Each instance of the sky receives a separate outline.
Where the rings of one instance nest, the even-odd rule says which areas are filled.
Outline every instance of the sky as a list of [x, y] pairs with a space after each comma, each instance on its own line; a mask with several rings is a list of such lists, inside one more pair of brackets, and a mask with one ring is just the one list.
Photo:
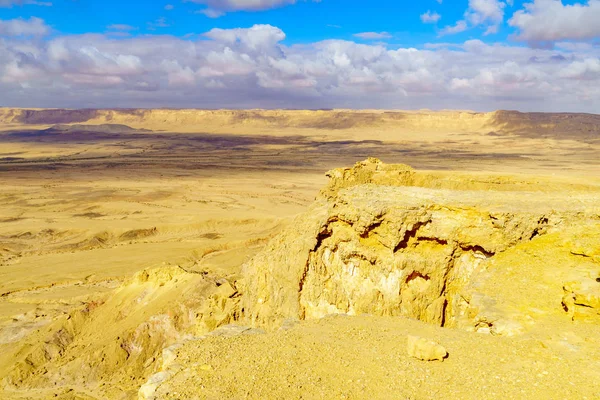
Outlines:
[[135, 108], [297, 108], [468, 109], [478, 111], [504, 110], [600, 113], [600, 0], [433, 0], [407, 1], [395, 0], [189, 0], [0, 0], [0, 107]]

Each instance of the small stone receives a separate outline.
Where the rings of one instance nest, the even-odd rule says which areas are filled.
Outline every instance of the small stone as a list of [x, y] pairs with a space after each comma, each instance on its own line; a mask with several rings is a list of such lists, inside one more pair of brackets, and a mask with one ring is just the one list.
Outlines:
[[407, 342], [407, 351], [410, 356], [425, 361], [432, 361], [436, 360], [443, 361], [447, 357], [448, 353], [445, 348], [436, 342], [415, 336], [409, 335]]
[[206, 365], [202, 365], [198, 368], [201, 370], [206, 371], [211, 371], [213, 369], [211, 365], [205, 364]]

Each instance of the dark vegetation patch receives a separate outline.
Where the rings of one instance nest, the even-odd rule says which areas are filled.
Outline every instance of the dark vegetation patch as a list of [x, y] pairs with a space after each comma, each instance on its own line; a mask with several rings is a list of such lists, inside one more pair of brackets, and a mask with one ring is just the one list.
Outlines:
[[6, 218], [0, 218], [0, 223], [5, 223], [16, 222], [26, 219], [22, 217], [8, 217]]
[[213, 240], [219, 239], [223, 237], [220, 233], [214, 232], [209, 232], [211, 233], [206, 233], [199, 236], [202, 238]]
[[140, 130], [132, 128], [126, 125], [116, 124], [88, 125], [69, 125], [59, 124], [47, 129], [37, 130], [26, 130], [12, 131], [3, 136], [0, 136], [0, 141], [13, 142], [27, 142], [34, 141], [37, 143], [73, 143], [82, 142], [115, 140], [124, 139], [141, 139], [147, 137], [141, 132], [152, 132], [149, 130]]
[[86, 213], [79, 214], [75, 214], [72, 216], [76, 217], [91, 218], [89, 219], [104, 217], [105, 215], [100, 213], [94, 212], [88, 212]]
[[4, 158], [0, 158], [0, 162], [8, 162], [15, 161], [24, 160], [24, 158], [18, 157], [2, 157]]
[[63, 124], [58, 124], [42, 131], [46, 133], [60, 133], [64, 134], [69, 133], [90, 132], [99, 133], [118, 133], [116, 134], [139, 132], [152, 132], [151, 130], [145, 129], [136, 129], [127, 125], [119, 124], [103, 124], [97, 125], [75, 124], [71, 125]]

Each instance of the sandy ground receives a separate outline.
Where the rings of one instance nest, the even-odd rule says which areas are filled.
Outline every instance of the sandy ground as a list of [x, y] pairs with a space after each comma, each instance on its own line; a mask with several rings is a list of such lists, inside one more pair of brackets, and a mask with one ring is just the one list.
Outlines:
[[[158, 111], [146, 113], [77, 115], [53, 113], [16, 118], [21, 111], [1, 109], [0, 120], [0, 379], [16, 364], [16, 352], [28, 336], [78, 308], [107, 297], [139, 271], [156, 266], [180, 266], [188, 271], [235, 278], [242, 264], [310, 204], [326, 181], [324, 172], [374, 155], [387, 163], [405, 163], [419, 169], [474, 171], [478, 173], [529, 174], [560, 182], [600, 183], [600, 136], [588, 126], [596, 127], [594, 116], [581, 115], [570, 125], [562, 120], [552, 130], [529, 119], [494, 121], [493, 116], [468, 113], [410, 113], [410, 117], [381, 119], [381, 113], [267, 114], [242, 112], [226, 114]], [[208, 363], [214, 370], [189, 374], [181, 385], [210, 385], [213, 398], [334, 398], [387, 398], [385, 388], [392, 387], [399, 398], [470, 398], [468, 386], [489, 387], [489, 398], [599, 398], [600, 388], [589, 386], [586, 393], [566, 390], [585, 381], [600, 381], [590, 360], [599, 360], [597, 352], [586, 359], [567, 358], [564, 365], [543, 354], [542, 344], [535, 354], [524, 354], [527, 338], [511, 347], [502, 340], [478, 336], [471, 343], [458, 332], [448, 332], [407, 320], [335, 319], [325, 323], [309, 322], [261, 339], [257, 336], [238, 338], [226, 344], [214, 339], [187, 353], [200, 367]], [[436, 363], [424, 369], [403, 354], [403, 332], [417, 329], [446, 339], [447, 348], [459, 354], [477, 342], [481, 354], [451, 358], [443, 365], [457, 372], [449, 378]], [[77, 395], [33, 383], [8, 391], [0, 397], [43, 398], [57, 395], [67, 398], [117, 398], [105, 391], [81, 390]], [[99, 128], [47, 129], [59, 123], [93, 124]], [[586, 328], [577, 334], [583, 342], [596, 341], [599, 336]], [[529, 389], [509, 396], [511, 385], [521, 379]], [[369, 326], [377, 326], [364, 346], [355, 346]], [[567, 377], [564, 372], [576, 364], [587, 373]], [[135, 397], [135, 390], [122, 390], [118, 396]], [[229, 353], [245, 356], [231, 365]], [[272, 353], [264, 354], [264, 340], [271, 344]], [[253, 381], [250, 375], [253, 370], [262, 371]], [[126, 124], [132, 129], [101, 124]], [[312, 359], [313, 353], [326, 354], [323, 358]], [[171, 398], [193, 398], [180, 394]], [[295, 353], [296, 342], [303, 350]]]
[[[330, 316], [320, 320], [306, 321], [279, 331], [263, 334], [248, 334], [235, 337], [212, 337], [187, 343], [178, 351], [180, 355], [176, 360], [181, 368], [171, 381], [159, 388], [158, 398], [180, 399], [261, 398], [318, 399], [430, 399], [434, 398], [479, 399], [563, 399], [567, 398], [594, 399], [600, 396], [600, 374], [597, 368], [598, 349], [593, 345], [595, 334], [590, 327], [576, 327], [570, 332], [513, 338], [499, 337], [474, 333], [466, 341], [464, 332], [436, 327], [409, 319], [366, 316], [358, 317]], [[406, 337], [416, 333], [443, 344], [449, 353], [447, 360], [426, 363], [407, 355]], [[577, 347], [585, 347], [586, 353], [569, 350], [569, 341], [579, 340]]]

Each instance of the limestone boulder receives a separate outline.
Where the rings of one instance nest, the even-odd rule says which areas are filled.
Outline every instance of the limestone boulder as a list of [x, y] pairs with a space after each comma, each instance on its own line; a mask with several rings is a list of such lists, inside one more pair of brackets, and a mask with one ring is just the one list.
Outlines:
[[442, 361], [449, 355], [446, 349], [435, 341], [430, 340], [416, 336], [409, 335], [407, 338], [407, 351], [408, 355], [423, 361]]

